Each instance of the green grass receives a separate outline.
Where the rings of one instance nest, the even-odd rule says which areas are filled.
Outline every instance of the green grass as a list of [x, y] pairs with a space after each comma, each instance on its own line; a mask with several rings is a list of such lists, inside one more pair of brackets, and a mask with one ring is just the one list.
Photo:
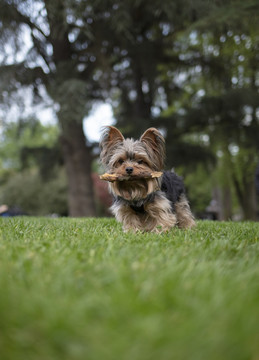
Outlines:
[[225, 360], [259, 360], [259, 223], [239, 223], [199, 222], [197, 228], [191, 231], [173, 230], [166, 235], [146, 234], [124, 234], [114, 219], [70, 219], [10, 218], [0, 220], [0, 360], [7, 360], [80, 360], [182, 360]]

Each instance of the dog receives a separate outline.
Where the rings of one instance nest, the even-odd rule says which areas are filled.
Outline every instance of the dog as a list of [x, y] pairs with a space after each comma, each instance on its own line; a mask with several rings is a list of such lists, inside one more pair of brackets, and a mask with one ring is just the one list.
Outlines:
[[[124, 231], [161, 233], [167, 231], [176, 226], [183, 229], [192, 228], [195, 224], [195, 220], [190, 208], [185, 192], [183, 181], [177, 174], [171, 171], [164, 171], [165, 151], [165, 140], [161, 133], [155, 128], [150, 128], [145, 131], [139, 140], [125, 138], [117, 128], [112, 126], [104, 127], [100, 142], [100, 160], [106, 171], [110, 174], [124, 174], [127, 180], [121, 181], [117, 180], [109, 183], [109, 189], [115, 198], [111, 210], [117, 220], [122, 223]], [[138, 177], [138, 174], [157, 172], [163, 171], [161, 177], [149, 178]]]

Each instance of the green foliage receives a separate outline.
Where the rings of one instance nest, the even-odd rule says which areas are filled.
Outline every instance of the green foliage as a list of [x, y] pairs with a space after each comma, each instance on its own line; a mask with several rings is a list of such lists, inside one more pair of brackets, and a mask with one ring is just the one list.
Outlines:
[[206, 170], [202, 164], [199, 164], [193, 172], [189, 172], [185, 174], [186, 169], [182, 168], [176, 168], [176, 172], [183, 177], [185, 186], [192, 211], [199, 216], [204, 216], [207, 208], [211, 200], [213, 188], [215, 186], [213, 178], [208, 170]]
[[98, 360], [102, 359], [169, 360], [173, 358], [180, 360], [190, 359], [233, 360], [256, 359], [259, 353], [258, 322], [259, 311], [258, 304], [259, 284], [258, 279], [259, 243], [259, 223], [235, 223], [199, 222], [197, 228], [191, 231], [183, 231], [175, 229], [164, 235], [122, 233], [121, 226], [112, 219], [55, 219], [13, 218], [0, 220], [0, 329], [1, 333], [0, 352], [3, 359], [21, 360], [26, 359]]
[[[29, 167], [36, 166], [39, 162], [32, 156], [35, 149], [43, 149], [47, 150], [52, 148], [56, 145], [59, 133], [58, 129], [56, 125], [42, 125], [36, 118], [27, 118], [25, 119], [21, 119], [17, 122], [12, 122], [4, 125], [1, 135], [0, 152], [0, 174], [11, 170], [9, 169], [20, 170], [25, 166], [24, 162], [27, 162], [26, 166]], [[25, 153], [26, 148], [28, 155], [26, 159]], [[22, 156], [23, 152], [24, 156]]]
[[19, 123], [13, 123], [6, 124], [1, 135], [2, 140], [0, 146], [0, 175], [1, 173], [0, 200], [1, 204], [6, 204], [10, 207], [17, 206], [25, 213], [33, 215], [44, 215], [54, 213], [65, 215], [68, 213], [67, 204], [67, 183], [64, 171], [59, 167], [60, 163], [60, 151], [57, 146], [58, 132], [57, 126], [51, 125], [45, 126], [33, 118], [21, 120]]
[[249, 181], [254, 180], [255, 176], [256, 167], [257, 167], [259, 160], [259, 154], [254, 152], [254, 148], [250, 148], [246, 149], [240, 149], [236, 155], [237, 156], [233, 156], [233, 169], [235, 176], [241, 187], [244, 192], [245, 190], [245, 185], [244, 181], [247, 179]]
[[64, 216], [68, 214], [67, 195], [67, 183], [64, 171], [56, 169], [55, 174], [51, 179], [45, 180], [44, 181], [37, 170], [29, 170], [14, 174], [9, 179], [7, 183], [0, 187], [0, 204], [6, 204], [10, 207], [18, 207], [24, 212], [29, 215], [46, 215], [54, 213]]

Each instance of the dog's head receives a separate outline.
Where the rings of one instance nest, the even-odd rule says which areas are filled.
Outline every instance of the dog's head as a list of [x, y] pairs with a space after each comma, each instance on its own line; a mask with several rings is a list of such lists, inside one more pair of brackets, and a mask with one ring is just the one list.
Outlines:
[[[119, 130], [111, 125], [104, 128], [104, 129], [100, 144], [101, 150], [100, 159], [107, 172], [119, 175], [125, 175], [132, 178], [143, 172], [161, 171], [164, 167], [165, 151], [165, 142], [161, 133], [156, 128], [150, 128], [146, 130], [139, 140], [125, 139]], [[121, 181], [116, 181], [110, 185], [113, 193], [128, 200], [134, 200], [144, 198], [150, 193], [156, 190], [158, 186], [157, 179], [144, 179], [142, 178], [137, 180]]]

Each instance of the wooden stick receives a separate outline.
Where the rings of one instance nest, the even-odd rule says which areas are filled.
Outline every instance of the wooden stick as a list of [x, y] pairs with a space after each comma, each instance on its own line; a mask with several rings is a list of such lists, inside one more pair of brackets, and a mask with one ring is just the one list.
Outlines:
[[158, 172], [154, 171], [156, 172], [141, 172], [135, 175], [130, 175], [112, 174], [106, 173], [102, 175], [100, 175], [100, 179], [106, 181], [112, 182], [117, 181], [125, 181], [141, 179], [148, 179], [157, 178], [161, 177], [163, 173], [162, 172]]

